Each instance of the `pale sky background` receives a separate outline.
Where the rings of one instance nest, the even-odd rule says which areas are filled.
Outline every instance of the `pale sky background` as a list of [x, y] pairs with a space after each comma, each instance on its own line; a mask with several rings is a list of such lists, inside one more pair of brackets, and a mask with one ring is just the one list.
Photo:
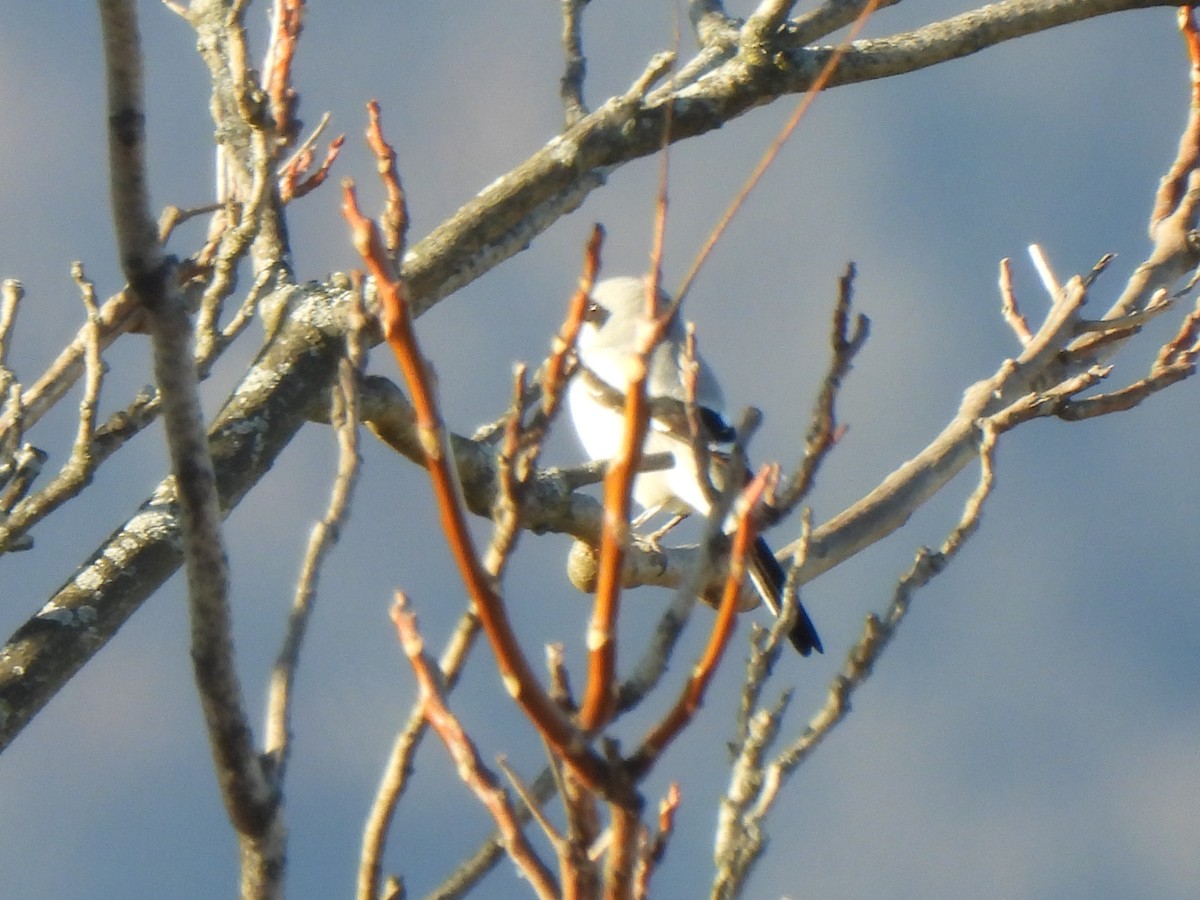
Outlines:
[[[774, 841], [747, 896], [835, 898], [1195, 898], [1200, 885], [1200, 606], [1197, 602], [1200, 480], [1193, 462], [1199, 383], [1185, 383], [1120, 417], [1086, 423], [1032, 422], [1001, 441], [997, 489], [964, 555], [925, 591], [846, 722], [794, 778], [768, 824]], [[1148, 249], [1144, 222], [1186, 113], [1187, 69], [1172, 10], [1163, 8], [1072, 26], [899, 79], [835, 90], [820, 100], [704, 271], [687, 310], [734, 406], [754, 403], [767, 415], [755, 456], [794, 460], [826, 353], [827, 314], [845, 262], [858, 263], [857, 303], [873, 331], [841, 398], [847, 431], [810, 500], [821, 522], [923, 447], [954, 413], [962, 390], [1018, 351], [998, 312], [997, 260], [1012, 256], [1018, 292], [1031, 319], [1046, 307], [1023, 248], [1038, 241], [1064, 279], [1111, 250], [1120, 256], [1092, 294], [1101, 311]], [[0, 895], [15, 897], [221, 898], [236, 893], [236, 846], [218, 799], [190, 675], [181, 580], [174, 578], [0, 757]], [[311, 3], [296, 76], [307, 123], [328, 109], [349, 140], [334, 177], [356, 176], [373, 202], [372, 163], [360, 140], [366, 99], [379, 98], [408, 190], [415, 239], [549, 139], [560, 127], [558, 4], [537, 0], [431, 3]], [[364, 438], [365, 469], [349, 524], [326, 572], [301, 671], [288, 795], [290, 896], [316, 899], [351, 895], [362, 822], [395, 728], [407, 716], [413, 684], [385, 614], [393, 587], [409, 591], [432, 644], [447, 634], [463, 596], [444, 549], [424, 535], [432, 508], [423, 474]], [[20, 379], [32, 381], [82, 319], [68, 264], [81, 258], [103, 297], [121, 288], [108, 221], [98, 24], [91, 4], [5, 4], [0, 10], [0, 274], [22, 279], [28, 291], [11, 357]], [[439, 373], [448, 423], [465, 433], [503, 409], [513, 360], [539, 360], [562, 313], [592, 221], [607, 225], [606, 273], [637, 273], [646, 266], [657, 164], [649, 159], [623, 168], [582, 207], [519, 255], [420, 319], [419, 330]], [[327, 429], [309, 427], [229, 522], [240, 661], [251, 709], [259, 710], [308, 526], [325, 505], [334, 447]], [[804, 597], [828, 648], [824, 658], [784, 661], [780, 686], [795, 685], [791, 735], [818, 706], [867, 612], [881, 610], [918, 545], [941, 543], [975, 481], [970, 470], [896, 535], [808, 587]], [[0, 565], [0, 627], [9, 635], [140, 502], [164, 471], [157, 427], [104, 467], [85, 497], [35, 530], [36, 548]], [[212, 196], [207, 78], [186, 25], [157, 3], [140, 3], [148, 49], [152, 186], [156, 204], [198, 205]], [[660, 897], [700, 896], [709, 882], [711, 835], [747, 627], [744, 623], [694, 733], [665, 758], [645, 789], [653, 803], [676, 777], [684, 792], [677, 834], [656, 883]], [[673, 150], [666, 280], [672, 285], [793, 104], [784, 101]], [[399, 813], [387, 862], [421, 897], [490, 829], [432, 739], [419, 755], [416, 787]], [[578, 660], [587, 605], [562, 577], [566, 538], [525, 536], [507, 590], [529, 653], [556, 639]], [[599, 0], [584, 19], [591, 104], [624, 89], [673, 37], [671, 4]], [[489, 653], [478, 653], [453, 703], [490, 761], [501, 753], [530, 778], [544, 759], [529, 730], [497, 691]], [[318, 278], [355, 265], [332, 185], [295, 206], [290, 219], [299, 277]], [[104, 409], [121, 407], [150, 376], [141, 337], [109, 353]], [[883, 12], [868, 33], [892, 33], [970, 7], [941, 0]], [[58, 464], [70, 446], [69, 408], [30, 435]], [[205, 388], [214, 411], [258, 340], [257, 330]], [[669, 595], [649, 588], [630, 595], [629, 635], [644, 628]], [[526, 896], [505, 864], [479, 896]], [[581, 453], [565, 429], [552, 443], [550, 462], [573, 463]], [[1137, 378], [1154, 348], [1121, 359], [1115, 379]], [[617, 729], [628, 744], [662, 704]], [[686, 646], [698, 647], [709, 613], [698, 610]], [[374, 354], [373, 371], [395, 372], [385, 353]], [[784, 544], [798, 529], [786, 522], [771, 538]], [[172, 247], [190, 251], [194, 228]]]

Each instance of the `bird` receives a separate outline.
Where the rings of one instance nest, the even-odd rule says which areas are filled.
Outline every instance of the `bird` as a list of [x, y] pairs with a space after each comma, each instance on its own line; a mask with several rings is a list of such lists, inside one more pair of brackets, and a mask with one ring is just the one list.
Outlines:
[[[593, 461], [617, 457], [625, 437], [621, 404], [628, 385], [627, 362], [648, 322], [646, 318], [647, 279], [624, 276], [605, 279], [593, 286], [576, 342], [579, 367], [567, 388], [568, 412], [584, 450]], [[680, 517], [693, 513], [708, 516], [713, 506], [700, 475], [686, 414], [687, 393], [684, 377], [688, 361], [685, 326], [675, 308], [663, 338], [647, 358], [647, 393], [652, 412], [643, 449], [645, 454], [671, 453], [674, 463], [667, 468], [639, 473], [633, 484], [633, 498], [644, 510], [635, 525], [662, 511]], [[737, 433], [725, 417], [722, 389], [711, 367], [696, 353], [695, 401], [702, 439], [709, 450], [711, 483], [720, 491], [729, 468], [729, 451]], [[781, 612], [785, 572], [762, 536], [755, 541], [747, 566], [751, 582], [764, 603], [777, 617]], [[802, 656], [824, 651], [816, 629], [803, 606], [798, 605], [796, 623], [787, 637]], [[669, 308], [671, 298], [660, 289], [657, 306], [660, 313]], [[751, 477], [748, 468], [741, 477], [746, 481]]]

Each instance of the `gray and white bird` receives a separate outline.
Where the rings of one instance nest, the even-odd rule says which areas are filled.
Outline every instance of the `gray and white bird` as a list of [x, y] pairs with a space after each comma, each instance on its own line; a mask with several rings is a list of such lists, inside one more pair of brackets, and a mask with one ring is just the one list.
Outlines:
[[[618, 402], [628, 387], [626, 360], [636, 347], [640, 330], [646, 328], [646, 279], [618, 276], [596, 284], [577, 341], [580, 370], [567, 388], [571, 419], [587, 454], [594, 460], [611, 459], [619, 453], [624, 435], [623, 413]], [[634, 481], [633, 497], [646, 511], [642, 518], [658, 512], [708, 515], [712, 506], [698, 473], [696, 456], [683, 412], [687, 398], [684, 376], [686, 362], [686, 330], [676, 310], [663, 341], [655, 347], [648, 361], [647, 389], [652, 414], [644, 446], [645, 454], [671, 453], [675, 462], [670, 468], [640, 473]], [[728, 471], [729, 451], [736, 432], [724, 417], [723, 393], [713, 371], [697, 353], [696, 401], [701, 428], [710, 454], [711, 482], [720, 490]], [[757, 538], [748, 565], [750, 579], [766, 606], [779, 616], [785, 573], [764, 539]], [[802, 605], [788, 638], [802, 655], [823, 651], [820, 638]], [[665, 310], [670, 298], [661, 293], [658, 309]]]

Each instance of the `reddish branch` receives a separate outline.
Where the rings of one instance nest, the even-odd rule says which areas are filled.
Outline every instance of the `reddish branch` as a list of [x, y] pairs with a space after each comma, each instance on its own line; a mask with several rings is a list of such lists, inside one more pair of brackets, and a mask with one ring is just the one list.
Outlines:
[[668, 159], [664, 136], [654, 233], [646, 291], [646, 320], [648, 325], [638, 345], [627, 359], [627, 380], [624, 404], [623, 445], [604, 481], [604, 521], [600, 543], [596, 593], [587, 635], [589, 655], [588, 677], [579, 717], [585, 731], [592, 732], [602, 728], [611, 718], [617, 705], [616, 664], [616, 629], [624, 564], [630, 536], [632, 485], [641, 465], [650, 409], [647, 395], [648, 357], [663, 339], [678, 307], [678, 299], [664, 310], [658, 310], [667, 205], [666, 183]]
[[325, 182], [332, 166], [344, 145], [345, 135], [340, 135], [329, 143], [324, 162], [303, 181], [298, 180], [309, 170], [314, 157], [310, 146], [294, 157], [281, 171], [279, 179], [279, 188], [280, 198], [283, 203], [305, 196]]
[[417, 628], [415, 616], [407, 611], [404, 593], [397, 592], [391, 615], [402, 646], [417, 678], [420, 704], [425, 719], [439, 736], [454, 760], [460, 777], [488, 810], [499, 827], [508, 854], [540, 897], [549, 900], [560, 896], [556, 879], [539, 858], [522, 831], [506, 793], [496, 778], [482, 762], [472, 741], [444, 701], [435, 671], [436, 663], [425, 655], [423, 640]]
[[669, 786], [666, 797], [659, 802], [657, 830], [653, 838], [648, 839], [638, 862], [633, 893], [635, 898], [644, 898], [649, 896], [649, 883], [656, 866], [663, 859], [669, 841], [674, 829], [675, 816], [681, 799], [678, 783], [672, 782]]
[[403, 254], [405, 237], [407, 232], [409, 220], [405, 196], [396, 165], [396, 153], [394, 148], [383, 136], [381, 126], [381, 112], [379, 102], [372, 99], [367, 106], [369, 122], [366, 134], [368, 145], [377, 158], [377, 171], [385, 188], [386, 196], [385, 208], [380, 218], [384, 242], [397, 265]]
[[504, 685], [550, 745], [590, 788], [606, 795], [609, 789], [608, 767], [587, 745], [585, 739], [540, 686], [519, 645], [494, 581], [482, 567], [467, 523], [446, 431], [436, 403], [432, 379], [419, 349], [413, 329], [406, 285], [394, 274], [394, 267], [374, 223], [359, 212], [352, 183], [345, 183], [343, 213], [351, 227], [353, 243], [376, 282], [383, 333], [398, 362], [412, 397], [416, 423], [439, 509], [441, 525], [464, 583], [494, 650]]
[[654, 314], [638, 345], [626, 360], [627, 385], [624, 409], [624, 442], [604, 481], [604, 518], [599, 555], [596, 595], [587, 637], [589, 656], [588, 678], [580, 713], [580, 722], [585, 731], [592, 732], [602, 727], [611, 717], [616, 705], [615, 675], [616, 659], [615, 627], [619, 609], [623, 565], [629, 543], [633, 481], [640, 467], [650, 408], [647, 394], [648, 356], [664, 338], [674, 311], [673, 306], [664, 312]]
[[569, 304], [567, 317], [554, 340], [551, 353], [547, 360], [542, 381], [542, 414], [549, 417], [558, 406], [566, 379], [569, 353], [574, 347], [590, 300], [590, 295], [600, 268], [600, 253], [605, 233], [602, 225], [596, 224], [587, 243], [584, 266], [577, 289]]
[[605, 863], [605, 900], [621, 900], [632, 897], [637, 859], [638, 839], [642, 832], [640, 809], [614, 805], [611, 809], [611, 839]]
[[701, 421], [701, 414], [698, 393], [699, 364], [697, 360], [696, 335], [693, 323], [687, 322], [682, 372], [684, 395], [684, 409], [691, 446], [690, 450], [703, 493], [712, 506], [716, 506], [720, 493], [712, 482], [712, 473], [710, 445]]
[[303, 26], [304, 0], [275, 0], [271, 14], [272, 30], [264, 67], [264, 87], [278, 138], [285, 147], [295, 139], [300, 127], [295, 115], [299, 97], [292, 85], [292, 67], [299, 37]]
[[629, 770], [634, 778], [640, 778], [651, 768], [663, 751], [689, 723], [700, 706], [733, 633], [741, 587], [745, 574], [747, 557], [757, 535], [754, 511], [775, 474], [773, 467], [767, 466], [762, 469], [743, 491], [737, 516], [737, 527], [734, 534], [728, 572], [720, 604], [713, 624], [708, 643], [675, 705], [649, 733], [628, 763]]

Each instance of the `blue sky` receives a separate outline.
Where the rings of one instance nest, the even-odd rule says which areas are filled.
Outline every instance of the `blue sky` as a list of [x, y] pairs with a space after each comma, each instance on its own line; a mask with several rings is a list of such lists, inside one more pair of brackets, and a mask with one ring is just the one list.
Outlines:
[[[1004, 437], [983, 527], [954, 565], [926, 590], [846, 722], [792, 781], [769, 823], [774, 841], [749, 896], [1091, 898], [1195, 896], [1200, 825], [1200, 636], [1196, 384], [1184, 383], [1123, 416], [1073, 425], [1036, 421]], [[1031, 319], [1045, 306], [1023, 248], [1038, 241], [1062, 276], [1087, 270], [1106, 251], [1120, 254], [1092, 295], [1098, 313], [1148, 250], [1144, 222], [1186, 113], [1187, 67], [1170, 8], [1075, 25], [902, 78], [839, 89], [822, 97], [707, 265], [688, 302], [705, 354], [722, 374], [729, 402], [765, 411], [755, 456], [793, 460], [826, 356], [827, 315], [845, 262], [858, 263], [857, 307], [872, 318], [872, 333], [841, 398], [847, 432], [810, 498], [817, 522], [830, 517], [923, 447], [953, 415], [962, 391], [1019, 351], [998, 310], [997, 261], [1012, 256], [1018, 292]], [[236, 848], [218, 801], [190, 677], [181, 581], [170, 582], [0, 758], [0, 866], [9, 896], [228, 897], [235, 889]], [[366, 99], [381, 100], [419, 237], [559, 129], [557, 5], [523, 0], [471, 5], [401, 3], [311, 4], [297, 75], [306, 122], [328, 110], [350, 140], [335, 173], [357, 177], [373, 203], [372, 162], [360, 142]], [[408, 591], [432, 642], [447, 634], [463, 598], [446, 553], [429, 530], [431, 503], [422, 473], [369, 442], [353, 517], [327, 570], [298, 686], [297, 743], [289, 784], [291, 897], [345, 896], [351, 889], [361, 825], [394, 729], [406, 717], [413, 686], [385, 614], [394, 587]], [[0, 277], [22, 278], [28, 291], [11, 357], [19, 378], [31, 382], [82, 318], [68, 263], [80, 258], [105, 297], [121, 287], [108, 222], [102, 75], [94, 10], [10, 3], [0, 14]], [[646, 267], [658, 165], [652, 159], [630, 165], [527, 250], [431, 311], [418, 324], [453, 428], [466, 433], [504, 408], [512, 361], [540, 359], [561, 315], [591, 222], [607, 225], [606, 273], [634, 273]], [[229, 521], [240, 659], [251, 709], [259, 710], [308, 525], [323, 508], [335, 450], [329, 433], [312, 426]], [[803, 597], [825, 640], [825, 658], [783, 662], [782, 683], [794, 686], [793, 730], [817, 708], [867, 612], [881, 610], [917, 547], [942, 541], [974, 483], [967, 471], [899, 533], [809, 586]], [[86, 497], [35, 531], [36, 548], [0, 564], [0, 625], [10, 634], [138, 504], [164, 471], [161, 434], [153, 428], [103, 469]], [[213, 191], [206, 79], [189, 29], [162, 6], [146, 2], [152, 187], [158, 205], [205, 203]], [[711, 837], [738, 677], [739, 642], [690, 737], [665, 758], [646, 790], [655, 799], [673, 777], [684, 787], [679, 831], [657, 883], [662, 896], [694, 896], [708, 880]], [[792, 106], [787, 100], [672, 151], [666, 278], [673, 284]], [[426, 744], [387, 859], [418, 895], [433, 887], [489, 826], [433, 741]], [[588, 98], [593, 104], [626, 87], [673, 37], [671, 5], [609, 0], [587, 10]], [[578, 652], [587, 607], [562, 576], [567, 540], [526, 536], [507, 590], [530, 653], [550, 639]], [[542, 766], [541, 749], [498, 691], [487, 654], [477, 656], [453, 702], [489, 760], [502, 753], [529, 778]], [[356, 265], [330, 188], [291, 211], [297, 274], [304, 280]], [[115, 409], [150, 378], [146, 348], [135, 336], [109, 354], [104, 408]], [[867, 32], [879, 36], [969, 7], [941, 1], [883, 12]], [[56, 463], [70, 447], [70, 408], [32, 434]], [[214, 410], [258, 339], [255, 331], [205, 387]], [[628, 635], [647, 626], [668, 595], [648, 588], [630, 595]], [[550, 445], [551, 462], [572, 463], [581, 453], [566, 430]], [[1153, 350], [1119, 361], [1115, 379], [1137, 378]], [[524, 895], [505, 866], [487, 895]], [[708, 613], [698, 610], [687, 644], [695, 650]], [[618, 729], [629, 743], [655, 710]], [[782, 545], [799, 529], [787, 522], [770, 537]], [[392, 374], [391, 361], [377, 352], [372, 370]]]

